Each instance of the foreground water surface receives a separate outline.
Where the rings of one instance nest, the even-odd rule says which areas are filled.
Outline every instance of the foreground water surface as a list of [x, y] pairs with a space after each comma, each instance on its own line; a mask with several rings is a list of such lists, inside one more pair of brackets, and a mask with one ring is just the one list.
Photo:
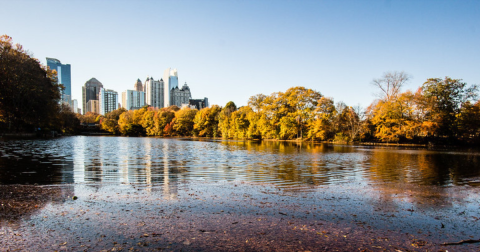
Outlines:
[[[77, 136], [45, 140], [0, 140], [0, 246], [6, 250], [118, 250], [261, 251], [291, 251], [295, 250], [336, 251], [366, 250], [370, 251], [443, 250], [456, 246], [452, 251], [470, 251], [479, 249], [476, 242], [480, 228], [480, 151], [464, 149], [438, 149], [395, 147], [379, 147], [283, 142], [267, 142], [117, 137], [93, 137]], [[443, 245], [445, 242], [471, 241], [458, 245]]]

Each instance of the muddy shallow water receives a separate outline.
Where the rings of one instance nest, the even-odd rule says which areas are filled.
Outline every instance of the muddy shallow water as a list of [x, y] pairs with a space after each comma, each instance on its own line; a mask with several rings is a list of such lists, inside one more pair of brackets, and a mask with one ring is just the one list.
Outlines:
[[268, 142], [264, 143], [227, 141], [188, 141], [174, 139], [103, 137], [71, 137], [52, 140], [0, 141], [0, 251], [29, 250], [54, 251], [144, 250], [231, 251], [434, 251], [480, 251], [480, 243], [466, 243], [459, 245], [441, 245], [445, 243], [480, 239], [480, 198], [478, 152], [472, 151], [321, 145]]

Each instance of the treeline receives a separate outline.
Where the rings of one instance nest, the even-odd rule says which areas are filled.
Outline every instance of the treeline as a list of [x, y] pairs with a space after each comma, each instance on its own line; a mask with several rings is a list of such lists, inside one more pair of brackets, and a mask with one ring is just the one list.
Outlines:
[[381, 96], [367, 108], [347, 106], [344, 102], [335, 103], [332, 98], [325, 97], [319, 92], [301, 87], [293, 87], [284, 92], [274, 93], [268, 96], [261, 94], [253, 96], [248, 100], [248, 106], [237, 108], [233, 102], [229, 102], [223, 107], [215, 105], [201, 110], [186, 108], [180, 109], [175, 106], [159, 109], [148, 107], [133, 111], [121, 109], [112, 112], [103, 117], [91, 113], [85, 116], [99, 123], [102, 129], [116, 134], [127, 135], [219, 137], [231, 139], [261, 139], [333, 141], [340, 142], [367, 141], [405, 143], [424, 143], [431, 142], [452, 143], [460, 141], [465, 142], [478, 142], [480, 134], [480, 103], [476, 101], [477, 87], [467, 85], [459, 80], [447, 78], [443, 79], [429, 79], [414, 93], [410, 91], [401, 93], [400, 88], [409, 79], [405, 73], [387, 73], [382, 79], [374, 80], [374, 84], [381, 90]]
[[38, 60], [34, 58], [18, 44], [13, 44], [11, 37], [4, 35], [0, 37], [0, 133], [9, 132], [45, 132], [54, 131], [71, 132], [79, 123], [78, 119], [68, 106], [59, 103], [61, 91], [64, 87], [57, 82], [57, 75], [56, 71], [51, 70], [41, 64]]
[[60, 93], [63, 85], [58, 84], [56, 72], [42, 65], [19, 45], [13, 45], [11, 38], [3, 34], [0, 39], [0, 133], [7, 132], [59, 131], [65, 133], [77, 133], [83, 130], [81, 125], [98, 124], [102, 130], [121, 135], [155, 136], [184, 136], [217, 137], [232, 139], [262, 139], [331, 141], [342, 142], [365, 141], [404, 143], [455, 143], [459, 142], [480, 143], [480, 104], [477, 100], [478, 88], [475, 84], [470, 86], [460, 80], [446, 77], [442, 79], [436, 78], [429, 79], [414, 92], [410, 91], [400, 92], [410, 76], [402, 72], [385, 73], [381, 78], [373, 80], [373, 84], [379, 92], [379, 96], [369, 107], [349, 106], [342, 102], [335, 103], [333, 98], [326, 97], [317, 91], [301, 87], [293, 87], [284, 92], [277, 92], [270, 95], [259, 94], [251, 97], [247, 106], [237, 108], [233, 102], [229, 102], [223, 107], [215, 105], [201, 110], [186, 108], [180, 109], [175, 106], [159, 109], [148, 107], [133, 111], [120, 109], [103, 116], [91, 113], [81, 115], [71, 112], [69, 107], [60, 103]]

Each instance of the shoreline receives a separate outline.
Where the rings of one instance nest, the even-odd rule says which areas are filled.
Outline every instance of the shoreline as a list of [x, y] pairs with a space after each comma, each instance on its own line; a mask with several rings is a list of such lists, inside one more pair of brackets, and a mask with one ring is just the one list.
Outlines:
[[[364, 250], [369, 251], [390, 250], [412, 251], [441, 250], [470, 251], [478, 248], [476, 244], [465, 244], [457, 246], [443, 246], [443, 242], [455, 242], [468, 239], [477, 239], [475, 225], [469, 219], [480, 214], [478, 210], [441, 206], [446, 203], [440, 197], [447, 193], [455, 201], [466, 201], [463, 188], [447, 188], [445, 192], [439, 192], [434, 186], [410, 196], [412, 185], [404, 185], [383, 193], [396, 196], [397, 206], [393, 206], [380, 195], [376, 187], [364, 187], [353, 193], [350, 186], [313, 186], [295, 189], [281, 188], [267, 184], [242, 182], [180, 182], [160, 185], [99, 183], [41, 186], [0, 185], [1, 191], [13, 191], [20, 188], [24, 195], [18, 193], [16, 201], [36, 195], [45, 202], [41, 204], [33, 202], [22, 204], [32, 211], [16, 218], [2, 216], [0, 226], [4, 250], [37, 248], [41, 250], [99, 250], [104, 249], [120, 251], [168, 250], [209, 251], [344, 251]], [[36, 204], [31, 209], [28, 204]], [[464, 214], [458, 214], [463, 209]]]

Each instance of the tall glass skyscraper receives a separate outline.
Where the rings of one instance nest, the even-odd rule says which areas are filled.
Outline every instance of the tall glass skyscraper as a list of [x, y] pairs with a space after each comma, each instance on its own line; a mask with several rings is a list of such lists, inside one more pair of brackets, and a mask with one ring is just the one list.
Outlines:
[[69, 64], [62, 64], [58, 59], [50, 58], [46, 57], [47, 65], [51, 70], [56, 70], [57, 72], [58, 79], [58, 83], [63, 85], [65, 88], [62, 93], [62, 101], [67, 103], [70, 104], [71, 102], [71, 65]]
[[164, 78], [163, 76], [164, 84], [164, 107], [168, 107], [171, 105], [173, 105], [172, 101], [171, 90], [177, 87], [178, 87], [178, 74], [176, 69], [173, 69], [169, 68], [164, 71]]

